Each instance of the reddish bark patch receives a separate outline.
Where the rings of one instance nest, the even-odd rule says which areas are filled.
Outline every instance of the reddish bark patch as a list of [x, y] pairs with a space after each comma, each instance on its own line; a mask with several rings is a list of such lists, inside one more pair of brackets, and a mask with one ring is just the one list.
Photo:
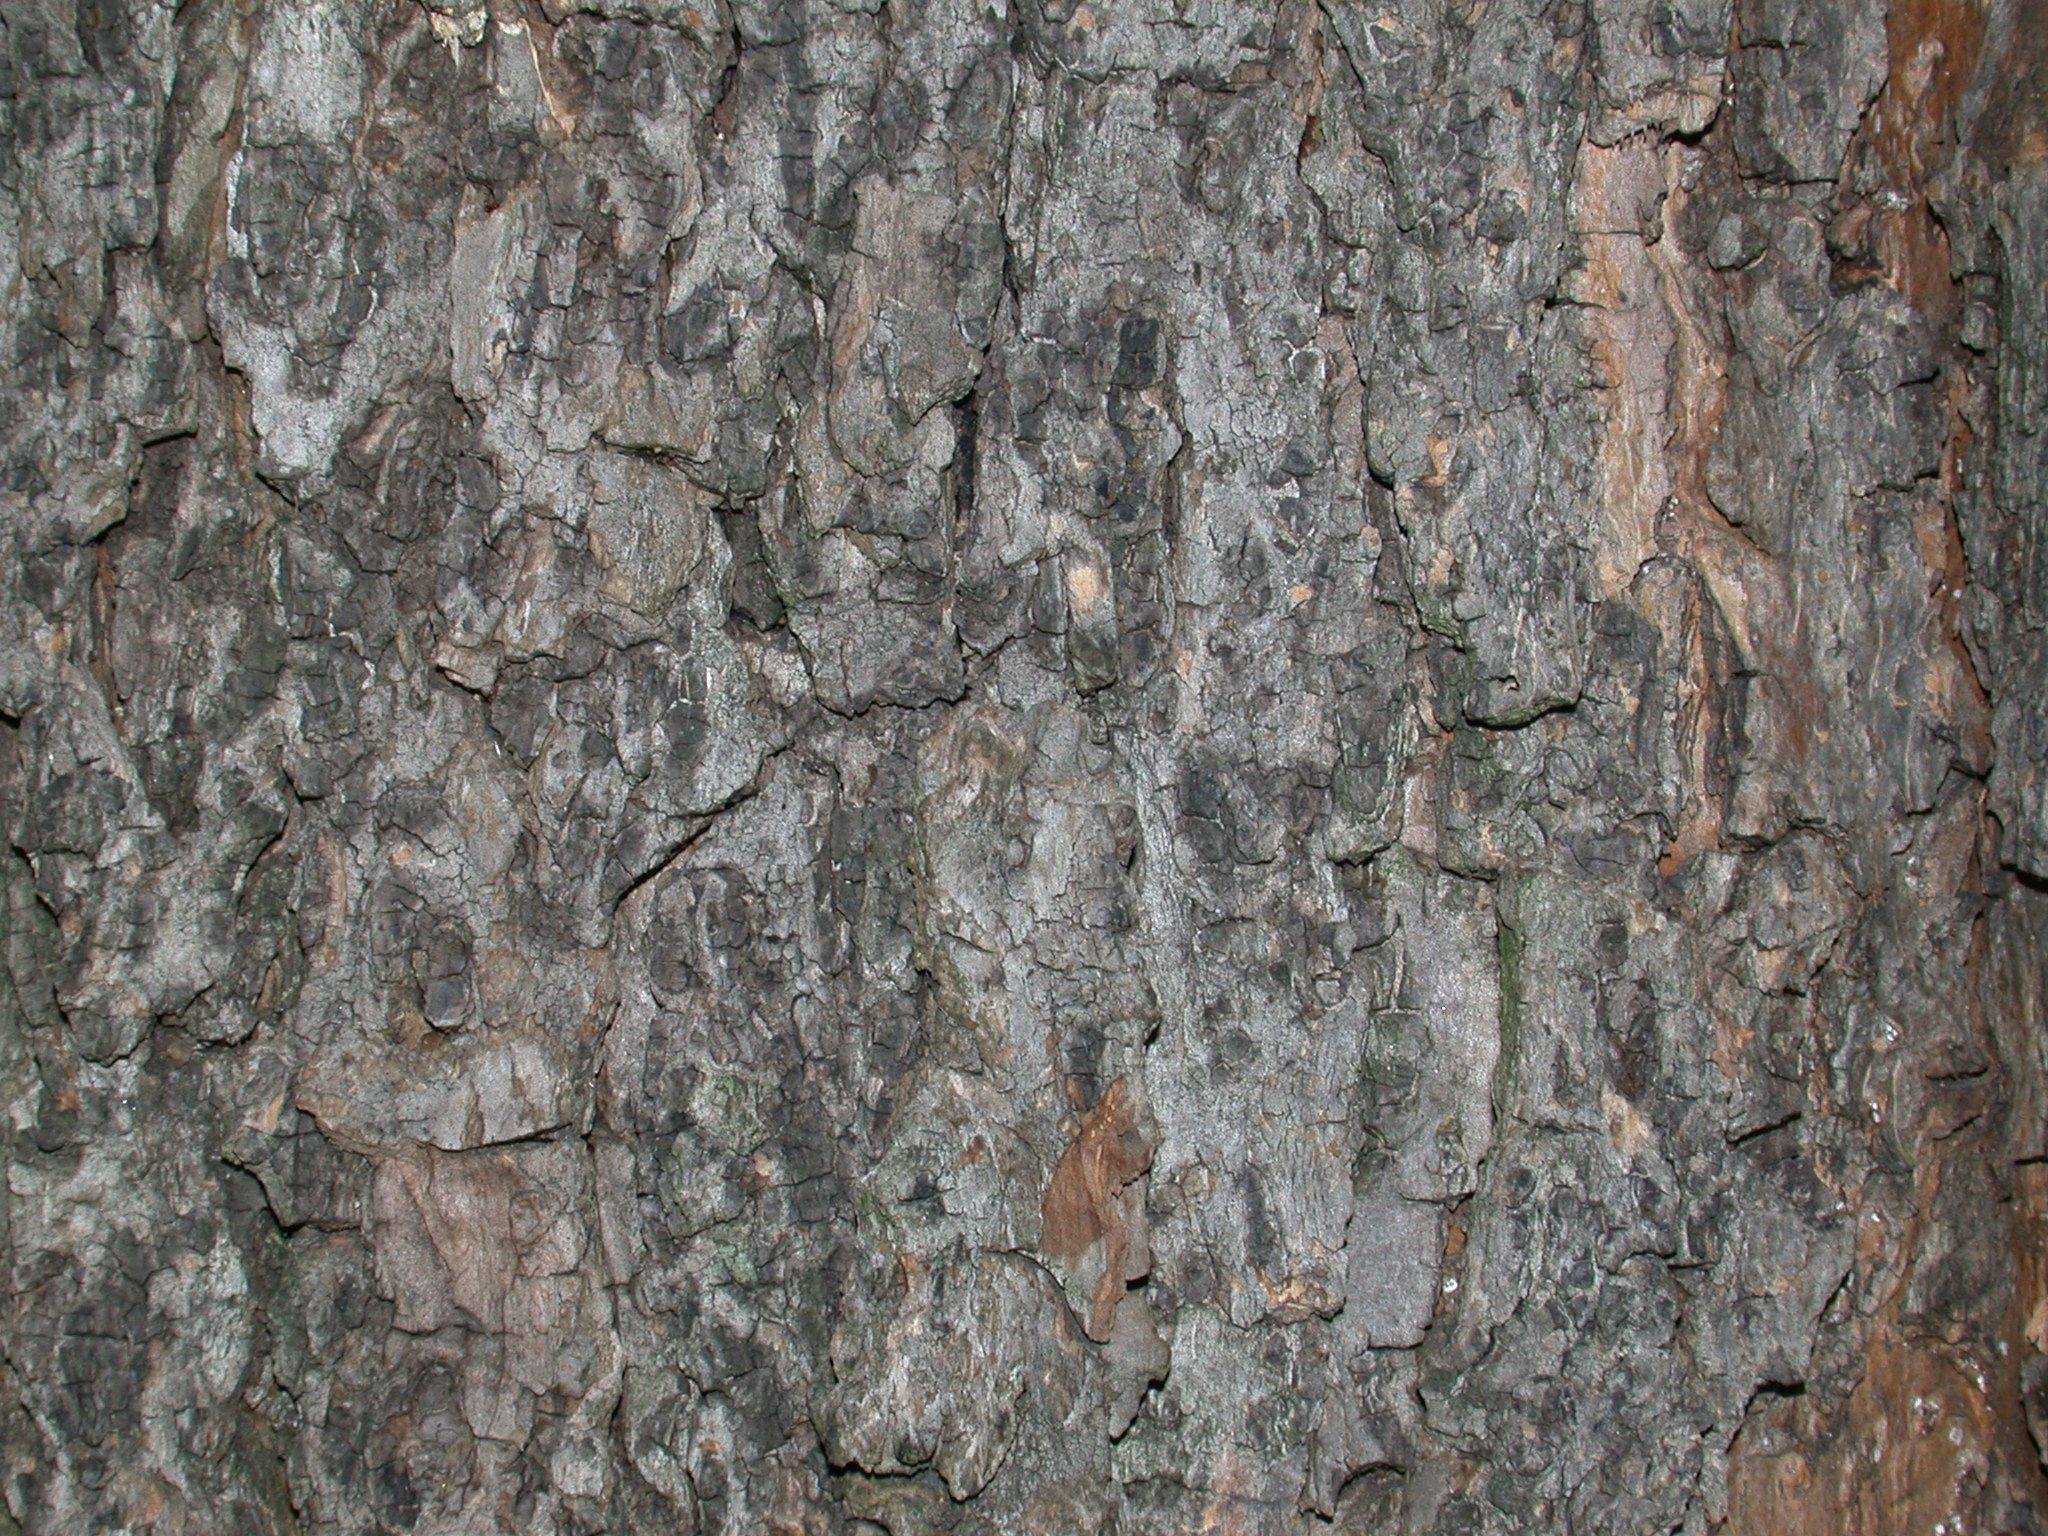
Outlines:
[[1086, 1328], [1099, 1343], [1110, 1338], [1115, 1312], [1130, 1280], [1141, 1277], [1146, 1269], [1142, 1211], [1129, 1188], [1149, 1170], [1152, 1155], [1148, 1138], [1142, 1133], [1127, 1078], [1118, 1076], [1097, 1105], [1082, 1118], [1074, 1138], [1054, 1170], [1042, 1202], [1041, 1250], [1091, 1292]]
[[1754, 1532], [1780, 1536], [1882, 1536], [1893, 1533], [1981, 1529], [1996, 1423], [1985, 1393], [1957, 1365], [1933, 1349], [1883, 1335], [1872, 1343], [1866, 1377], [1851, 1395], [1840, 1427], [1817, 1424], [1805, 1398], [1786, 1397], [1751, 1415], [1731, 1450], [1727, 1536]]

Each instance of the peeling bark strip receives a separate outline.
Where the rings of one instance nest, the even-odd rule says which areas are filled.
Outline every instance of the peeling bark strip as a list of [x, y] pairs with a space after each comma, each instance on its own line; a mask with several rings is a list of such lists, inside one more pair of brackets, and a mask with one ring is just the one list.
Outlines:
[[0, 1304], [0, 1536], [789, 1536], [2048, 1532], [2048, 0], [7, 0], [0, 22]]

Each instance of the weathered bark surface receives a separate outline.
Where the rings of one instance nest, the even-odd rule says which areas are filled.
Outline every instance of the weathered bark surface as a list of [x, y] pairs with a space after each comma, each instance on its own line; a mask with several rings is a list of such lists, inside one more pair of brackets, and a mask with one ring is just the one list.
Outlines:
[[46, 1532], [1707, 1532], [2048, 1531], [2035, 1434], [2048, 1434], [2048, 21], [2040, 0], [1285, 0], [321, 0], [7, 0], [1, 124], [0, 790], [6, 1163], [0, 1529]]

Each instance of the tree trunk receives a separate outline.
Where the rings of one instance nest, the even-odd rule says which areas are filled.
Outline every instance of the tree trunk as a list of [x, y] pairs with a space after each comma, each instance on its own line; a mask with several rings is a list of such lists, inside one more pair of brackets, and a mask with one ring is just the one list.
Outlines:
[[264, 1533], [1759, 1533], [2048, 1532], [2048, 1000], [2048, 17], [2042, 0], [1011, 0], [126, 0], [7, 0], [0, 109], [5, 598], [0, 604], [0, 1071], [8, 1122], [0, 1530]]

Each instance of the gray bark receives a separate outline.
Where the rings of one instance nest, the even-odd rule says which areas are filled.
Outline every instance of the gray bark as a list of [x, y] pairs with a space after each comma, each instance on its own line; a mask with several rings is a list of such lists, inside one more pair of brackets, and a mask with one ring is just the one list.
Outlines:
[[872, 0], [6, 0], [0, 108], [0, 826], [0, 1077], [6, 1122], [0, 1531], [313, 1534], [2048, 1531], [2048, 1085], [2048, 16], [2039, 0], [1387, 0]]

